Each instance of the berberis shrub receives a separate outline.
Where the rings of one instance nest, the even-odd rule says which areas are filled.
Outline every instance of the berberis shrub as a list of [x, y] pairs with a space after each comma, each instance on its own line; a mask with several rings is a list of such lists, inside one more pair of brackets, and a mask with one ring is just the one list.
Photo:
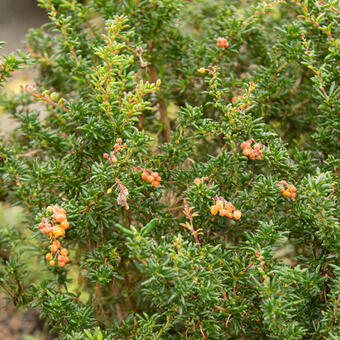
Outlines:
[[[20, 124], [1, 145], [1, 200], [22, 206], [26, 218], [21, 230], [8, 227], [1, 229], [0, 286], [18, 307], [36, 306], [52, 332], [62, 339], [312, 339], [339, 339], [340, 269], [339, 265], [340, 235], [338, 220], [340, 131], [339, 100], [339, 1], [304, 0], [271, 1], [239, 0], [120, 0], [38, 0], [39, 5], [47, 11], [51, 22], [27, 34], [27, 54], [19, 52], [2, 58], [0, 81], [2, 88], [1, 106]], [[34, 82], [23, 86], [20, 94], [10, 94], [6, 89], [6, 81], [14, 69], [32, 67], [37, 71]]]

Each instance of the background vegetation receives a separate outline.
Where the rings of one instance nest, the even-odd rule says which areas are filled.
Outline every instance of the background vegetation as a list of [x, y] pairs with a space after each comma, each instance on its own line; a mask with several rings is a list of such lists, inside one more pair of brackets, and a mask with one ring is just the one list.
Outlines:
[[[9, 226], [0, 229], [0, 287], [18, 307], [39, 307], [41, 316], [60, 339], [235, 339], [338, 339], [340, 331], [339, 314], [340, 291], [339, 282], [339, 123], [339, 3], [335, 1], [211, 1], [155, 0], [125, 1], [93, 0], [83, 3], [73, 0], [39, 0], [39, 5], [47, 11], [51, 22], [27, 35], [27, 52], [4, 56], [0, 68], [0, 86], [5, 84], [15, 69], [33, 67], [39, 71], [34, 84], [24, 85], [19, 95], [2, 90], [0, 106], [20, 123], [11, 136], [3, 139], [0, 150], [1, 198], [6, 204], [19, 205], [23, 208], [23, 228]], [[61, 252], [61, 247], [68, 250], [57, 257], [54, 264], [47, 254]]]

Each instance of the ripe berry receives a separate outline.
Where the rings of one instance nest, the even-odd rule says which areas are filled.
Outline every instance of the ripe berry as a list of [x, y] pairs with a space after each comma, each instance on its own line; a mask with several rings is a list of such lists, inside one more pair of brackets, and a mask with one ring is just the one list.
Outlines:
[[221, 200], [217, 200], [216, 202], [216, 206], [217, 206], [219, 210], [224, 208], [224, 202]]
[[66, 219], [66, 215], [64, 214], [56, 214], [55, 213], [54, 218], [57, 222], [61, 222]]
[[105, 154], [104, 152], [103, 157], [107, 159], [108, 157], [109, 159], [109, 156], [106, 152]]
[[142, 172], [141, 176], [143, 180], [146, 180], [147, 181], [149, 174], [148, 176], [147, 172]]
[[253, 147], [255, 151], [259, 151], [261, 149], [262, 145], [259, 143], [255, 143]]
[[50, 250], [52, 253], [56, 253], [58, 248], [57, 247], [55, 244], [51, 244], [53, 245], [50, 245]]
[[55, 265], [55, 261], [53, 260], [52, 259], [49, 263], [50, 266], [54, 266]]
[[64, 267], [65, 266], [65, 262], [61, 261], [59, 261], [58, 264], [59, 267]]
[[220, 37], [217, 40], [217, 46], [220, 47], [228, 47], [229, 45], [228, 41], [224, 38]]
[[233, 213], [231, 212], [227, 212], [226, 217], [231, 218], [233, 218]]
[[219, 211], [220, 210], [218, 206], [214, 205], [210, 207], [210, 211], [212, 215], [217, 215], [217, 214]]
[[249, 143], [245, 142], [242, 142], [241, 145], [241, 149], [243, 150], [249, 148]]
[[63, 256], [67, 256], [68, 254], [68, 250], [66, 248], [62, 248], [60, 252]]
[[65, 230], [59, 227], [53, 227], [53, 231], [52, 232], [56, 238], [60, 236], [64, 236], [65, 234]]
[[245, 148], [243, 151], [243, 155], [246, 156], [250, 155], [249, 154], [250, 149], [249, 148]]
[[226, 216], [227, 215], [227, 211], [225, 209], [221, 209], [219, 212], [219, 215], [222, 216]]
[[199, 178], [197, 178], [194, 180], [194, 184], [199, 185], [201, 181]]
[[61, 245], [60, 241], [56, 240], [53, 242], [54, 246], [55, 244], [58, 249], [59, 247], [60, 249]]
[[69, 222], [66, 220], [65, 220], [61, 222], [60, 225], [61, 228], [65, 229], [69, 228]]
[[241, 211], [237, 210], [235, 210], [233, 214], [233, 217], [237, 220], [239, 220], [240, 219], [242, 215]]
[[53, 255], [51, 253], [47, 253], [45, 257], [46, 260], [49, 261], [53, 258]]
[[160, 183], [156, 181], [153, 181], [152, 184], [152, 186], [157, 187], [161, 184]]
[[286, 190], [284, 190], [283, 195], [286, 197], [290, 197], [290, 191]]

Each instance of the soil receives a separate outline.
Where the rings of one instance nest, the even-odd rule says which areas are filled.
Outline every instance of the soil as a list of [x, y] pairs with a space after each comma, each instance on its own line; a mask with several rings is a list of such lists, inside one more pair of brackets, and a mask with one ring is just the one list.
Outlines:
[[18, 310], [12, 303], [8, 303], [7, 299], [4, 295], [0, 294], [0, 340], [51, 340], [55, 337], [46, 334], [46, 328], [43, 321], [39, 317], [39, 311], [35, 309], [29, 309], [25, 311]]

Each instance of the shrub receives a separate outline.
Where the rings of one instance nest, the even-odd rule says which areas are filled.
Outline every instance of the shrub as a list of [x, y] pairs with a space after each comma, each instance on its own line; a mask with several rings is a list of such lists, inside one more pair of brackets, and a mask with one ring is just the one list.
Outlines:
[[[338, 203], [339, 181], [339, 55], [338, 3], [334, 1], [207, 1], [160, 0], [126, 1], [92, 0], [82, 3], [72, 0], [39, 0], [39, 5], [48, 11], [50, 22], [39, 29], [30, 31], [27, 37], [27, 54], [19, 53], [2, 58], [0, 81], [3, 86], [14, 69], [31, 66], [39, 71], [34, 84], [23, 86], [20, 94], [12, 95], [3, 87], [1, 105], [20, 124], [1, 145], [1, 196], [4, 201], [21, 205], [25, 212], [24, 232], [5, 227], [1, 231], [0, 287], [20, 306], [36, 306], [59, 339], [240, 339], [246, 337], [253, 339], [338, 339], [340, 332], [339, 314], [340, 288]], [[40, 274], [33, 280], [29, 274], [34, 258]]]

